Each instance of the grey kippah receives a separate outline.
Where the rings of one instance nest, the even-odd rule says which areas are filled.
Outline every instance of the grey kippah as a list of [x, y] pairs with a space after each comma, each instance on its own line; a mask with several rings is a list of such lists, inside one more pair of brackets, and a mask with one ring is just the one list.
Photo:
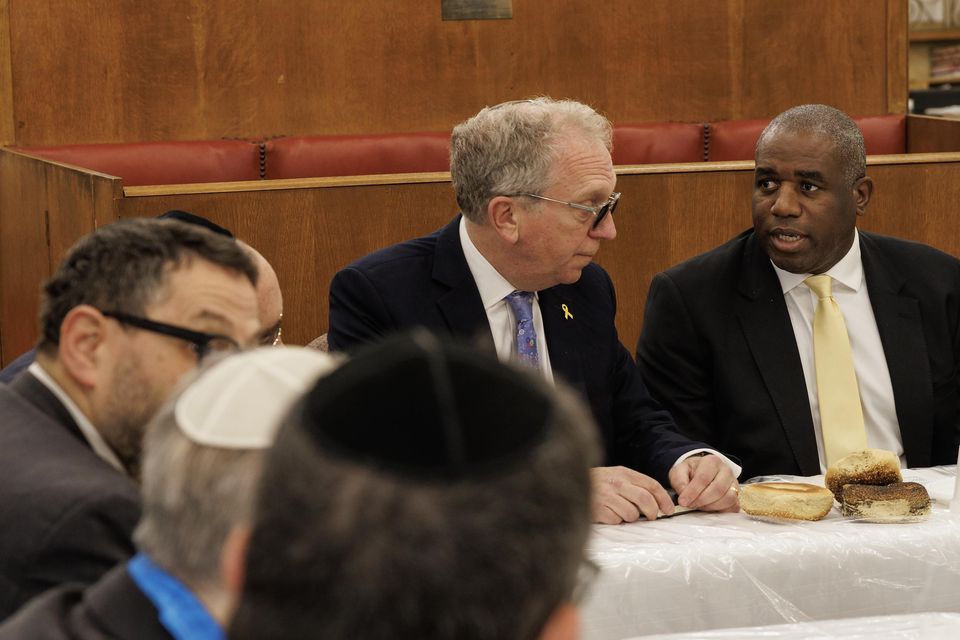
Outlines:
[[463, 346], [452, 345], [422, 331], [410, 335], [397, 337], [358, 352], [351, 360], [318, 382], [303, 401], [303, 423], [318, 445], [332, 454], [403, 475], [426, 479], [456, 479], [506, 471], [524, 463], [525, 454], [542, 440], [548, 428], [553, 407], [546, 384], [530, 372], [502, 364], [494, 358]]

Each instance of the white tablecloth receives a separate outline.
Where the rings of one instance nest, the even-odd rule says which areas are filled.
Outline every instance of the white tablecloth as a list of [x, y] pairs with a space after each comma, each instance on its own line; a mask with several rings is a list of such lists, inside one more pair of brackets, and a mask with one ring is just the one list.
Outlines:
[[823, 621], [709, 631], [650, 636], [644, 636], [642, 640], [738, 640], [746, 638], [758, 638], [778, 640], [956, 640], [960, 634], [960, 613], [921, 613], [902, 615]]
[[[775, 524], [753, 519], [744, 514], [692, 513], [658, 521], [612, 526], [596, 525], [587, 550], [602, 569], [583, 606], [583, 637], [587, 640], [616, 640], [643, 635], [924, 612], [960, 612], [960, 515], [952, 515], [945, 505], [936, 504], [928, 521], [908, 524], [875, 524], [845, 520], [835, 509], [822, 522]], [[905, 479], [930, 484], [956, 476], [956, 466], [904, 471]]]

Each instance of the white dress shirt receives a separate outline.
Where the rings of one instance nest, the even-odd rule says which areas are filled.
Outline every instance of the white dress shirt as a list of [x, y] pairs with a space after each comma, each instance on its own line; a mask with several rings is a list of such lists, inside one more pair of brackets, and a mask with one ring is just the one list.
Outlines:
[[[839, 262], [826, 272], [832, 279], [832, 294], [842, 313], [850, 341], [869, 447], [892, 451], [900, 458], [901, 466], [907, 468], [896, 410], [895, 401], [889, 371], [864, 277], [858, 233], [856, 231], [852, 247]], [[795, 274], [780, 269], [773, 265], [785, 296], [785, 301], [793, 329], [805, 379], [814, 427], [821, 470], [826, 471], [815, 371], [812, 326], [818, 300], [816, 295], [803, 281], [812, 274]]]
[[[474, 245], [467, 231], [465, 218], [461, 218], [459, 229], [461, 243], [467, 263], [478, 289], [485, 310], [499, 360], [504, 361], [517, 359], [516, 336], [517, 321], [510, 305], [506, 302], [505, 297], [516, 290], [487, 260]], [[544, 331], [538, 293], [533, 291], [535, 295], [532, 302], [534, 327], [537, 337], [537, 351], [541, 373], [550, 382], [554, 382]]]
[[122, 473], [127, 473], [122, 463], [91, 422], [67, 394], [47, 372], [36, 362], [32, 362], [26, 370], [46, 387], [59, 399], [76, 423], [82, 434], [96, 454], [102, 459]]

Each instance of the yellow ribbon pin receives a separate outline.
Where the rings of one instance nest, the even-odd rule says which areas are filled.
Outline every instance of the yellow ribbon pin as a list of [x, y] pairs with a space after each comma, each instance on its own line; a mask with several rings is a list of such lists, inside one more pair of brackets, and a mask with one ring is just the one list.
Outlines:
[[566, 304], [562, 304], [561, 307], [564, 313], [564, 318], [567, 319], [573, 319], [573, 315]]

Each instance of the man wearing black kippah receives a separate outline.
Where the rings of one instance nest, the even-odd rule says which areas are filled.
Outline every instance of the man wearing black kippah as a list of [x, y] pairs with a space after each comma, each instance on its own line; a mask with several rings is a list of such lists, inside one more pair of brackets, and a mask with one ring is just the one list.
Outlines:
[[454, 129], [451, 144], [451, 175], [462, 214], [436, 233], [373, 253], [338, 272], [331, 285], [328, 341], [332, 350], [347, 349], [408, 327], [418, 326], [487, 344], [503, 360], [514, 358], [535, 368], [548, 380], [561, 379], [574, 387], [589, 404], [605, 445], [604, 466], [593, 469], [593, 516], [596, 522], [616, 523], [673, 512], [674, 506], [663, 485], [676, 490], [679, 505], [717, 511], [738, 509], [736, 478], [740, 468], [705, 444], [680, 436], [670, 415], [650, 397], [627, 350], [620, 344], [614, 323], [616, 301], [610, 277], [592, 261], [602, 242], [616, 237], [613, 213], [619, 201], [611, 158], [611, 123], [581, 103], [540, 98], [488, 107]]
[[[319, 381], [290, 411], [265, 458], [246, 559], [243, 593], [228, 636], [233, 640], [298, 640], [306, 638], [473, 640], [557, 640], [577, 637], [577, 604], [595, 570], [582, 553], [588, 535], [591, 487], [589, 467], [599, 457], [596, 437], [583, 404], [566, 389], [555, 389], [536, 376], [469, 349], [444, 344], [423, 332], [368, 348]], [[500, 401], [491, 403], [478, 389]]]

